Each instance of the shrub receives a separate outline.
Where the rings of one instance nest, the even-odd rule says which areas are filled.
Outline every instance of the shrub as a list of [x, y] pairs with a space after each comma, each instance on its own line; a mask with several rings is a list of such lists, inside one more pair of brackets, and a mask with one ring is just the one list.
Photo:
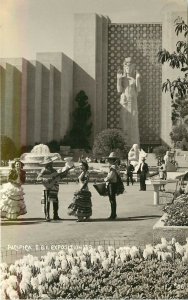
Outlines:
[[168, 147], [163, 145], [161, 146], [156, 147], [153, 149], [153, 153], [154, 153], [156, 158], [159, 159], [163, 159], [166, 153], [167, 150], [168, 152]]
[[174, 202], [174, 203], [168, 205], [163, 208], [163, 210], [166, 214], [167, 212], [167, 218], [165, 221], [165, 225], [168, 226], [188, 226], [188, 195], [186, 194], [182, 194], [184, 195], [180, 195]]
[[5, 160], [5, 161], [14, 159], [18, 155], [18, 151], [15, 145], [15, 144], [12, 139], [4, 135], [1, 135], [0, 137], [1, 151], [0, 149], [1, 160]]
[[173, 126], [172, 131], [170, 134], [171, 140], [174, 142], [175, 146], [178, 141], [183, 141], [184, 138], [187, 142], [188, 140], [188, 132], [186, 127], [187, 126], [183, 124], [179, 124], [181, 125]]
[[93, 154], [95, 157], [99, 157], [108, 156], [112, 152], [116, 152], [116, 154], [123, 158], [127, 157], [128, 150], [127, 149], [127, 145], [124, 134], [121, 130], [117, 129], [106, 129], [99, 133], [96, 138], [94, 142], [93, 149]]
[[188, 297], [188, 240], [186, 245], [182, 246], [173, 239], [171, 243], [167, 243], [165, 239], [161, 239], [162, 243], [155, 246], [147, 245], [143, 251], [135, 246], [115, 249], [110, 245], [106, 251], [101, 245], [97, 249], [90, 246], [84, 246], [83, 249], [69, 248], [65, 251], [64, 249], [57, 253], [50, 252], [40, 258], [29, 255], [9, 266], [4, 263], [0, 265], [2, 280], [1, 285], [2, 289], [3, 299], [87, 299], [121, 298], [132, 299], [179, 299]]

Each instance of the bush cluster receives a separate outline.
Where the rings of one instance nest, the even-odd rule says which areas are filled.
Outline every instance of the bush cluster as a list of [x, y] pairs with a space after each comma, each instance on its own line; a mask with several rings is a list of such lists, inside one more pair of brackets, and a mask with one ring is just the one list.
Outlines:
[[167, 215], [165, 221], [165, 225], [168, 226], [188, 226], [188, 195], [186, 194], [181, 194], [174, 202], [174, 203], [167, 205], [163, 208], [163, 211], [168, 214]]
[[1, 272], [1, 285], [2, 295], [1, 299], [99, 299], [103, 298], [130, 299], [179, 299], [188, 297], [188, 239], [186, 245], [182, 246], [173, 239], [170, 244], [163, 238], [157, 246], [147, 245], [144, 250], [134, 247], [121, 247], [117, 249], [110, 246], [106, 250], [101, 246], [94, 248], [90, 246], [84, 246], [81, 250], [71, 247], [57, 253], [50, 252], [40, 258], [40, 259], [31, 255], [26, 256], [9, 266], [3, 262], [0, 266]]

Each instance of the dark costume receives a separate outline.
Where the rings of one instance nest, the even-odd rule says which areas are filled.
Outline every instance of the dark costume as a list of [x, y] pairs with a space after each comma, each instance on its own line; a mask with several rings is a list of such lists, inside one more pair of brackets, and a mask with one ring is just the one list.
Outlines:
[[88, 188], [89, 174], [89, 172], [87, 171], [83, 171], [78, 178], [79, 182], [81, 187], [79, 191], [75, 192], [74, 195], [73, 202], [69, 205], [68, 209], [68, 213], [69, 215], [73, 215], [78, 217], [78, 220], [82, 220], [83, 218], [87, 219], [88, 218], [92, 215], [92, 210], [91, 193]]
[[[53, 218], [56, 219], [54, 220], [59, 219], [58, 212], [59, 205], [58, 204], [58, 196], [59, 186], [58, 182], [59, 178], [57, 178], [58, 173], [57, 172], [54, 168], [49, 169], [45, 168], [43, 168], [39, 174], [37, 180], [41, 180], [44, 186], [43, 194], [41, 203], [44, 204], [44, 209], [45, 217], [48, 221], [50, 218], [50, 202], [54, 203], [53, 204]], [[45, 182], [46, 179], [50, 180], [48, 181], [50, 182]], [[53, 180], [53, 177], [57, 177], [55, 178]]]
[[129, 182], [130, 180], [133, 186], [134, 181], [133, 180], [133, 176], [134, 166], [132, 164], [128, 164], [130, 165], [127, 167], [127, 186], [129, 186]]
[[107, 187], [109, 199], [111, 206], [111, 214], [109, 218], [111, 219], [115, 219], [117, 217], [116, 212], [116, 208], [117, 206], [116, 201], [117, 183], [117, 171], [111, 165], [110, 170], [105, 180], [107, 183]]
[[148, 165], [147, 163], [143, 162], [142, 162], [139, 167], [137, 172], [140, 176], [140, 190], [142, 191], [146, 191], [146, 185], [145, 183], [147, 174], [149, 170]]
[[18, 216], [23, 215], [27, 213], [25, 204], [23, 196], [24, 194], [23, 189], [21, 185], [25, 182], [25, 171], [21, 169], [18, 173], [16, 169], [12, 169], [9, 173], [8, 178], [8, 183], [7, 183], [3, 185], [1, 190], [0, 191], [0, 205], [1, 217], [3, 218], [12, 219], [16, 219]]

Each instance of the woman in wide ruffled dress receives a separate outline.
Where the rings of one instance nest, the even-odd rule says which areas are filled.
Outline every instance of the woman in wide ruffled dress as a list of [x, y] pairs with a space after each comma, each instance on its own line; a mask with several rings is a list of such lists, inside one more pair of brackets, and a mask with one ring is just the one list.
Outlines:
[[73, 215], [77, 217], [77, 222], [80, 222], [89, 220], [89, 219], [92, 214], [92, 210], [91, 193], [88, 188], [89, 175], [87, 162], [83, 161], [82, 161], [80, 165], [80, 167], [82, 171], [78, 179], [80, 187], [79, 191], [75, 192], [74, 195], [73, 202], [69, 205], [68, 209], [68, 213], [69, 215]]
[[25, 181], [25, 172], [23, 169], [22, 164], [20, 160], [16, 159], [13, 164], [8, 176], [8, 183], [3, 184], [3, 185], [0, 191], [0, 213], [2, 218], [5, 218], [10, 220], [14, 220], [18, 218], [18, 216], [23, 215], [27, 213], [26, 208], [26, 206], [24, 200], [24, 194], [23, 190], [22, 185]]

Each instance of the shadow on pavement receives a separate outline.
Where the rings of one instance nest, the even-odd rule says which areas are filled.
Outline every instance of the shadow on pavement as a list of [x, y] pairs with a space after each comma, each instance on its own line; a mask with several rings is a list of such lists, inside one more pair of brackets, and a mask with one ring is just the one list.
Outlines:
[[[91, 218], [90, 220], [86, 221], [78, 222], [80, 223], [105, 222], [110, 222], [129, 221], [139, 221], [143, 220], [160, 218], [162, 216], [160, 215], [149, 215], [145, 216], [141, 216], [125, 217], [118, 217], [114, 220], [110, 220], [107, 218]], [[20, 225], [26, 225], [39, 224], [45, 222], [45, 219], [43, 218], [27, 218], [29, 219], [23, 218], [25, 219], [9, 220], [5, 220], [1, 221], [1, 226]], [[52, 218], [50, 223], [61, 223], [61, 221], [71, 221], [76, 222], [76, 219], [68, 219], [54, 220]]]
[[143, 216], [137, 217], [139, 216], [134, 217], [130, 217], [122, 218], [124, 217], [120, 218], [122, 217], [117, 218], [114, 220], [110, 220], [106, 218], [102, 218], [98, 219], [100, 218], [94, 219], [92, 219], [88, 222], [112, 222], [127, 221], [139, 221], [143, 220], [152, 219], [160, 218], [161, 216], [162, 215], [159, 215], [155, 216]]
[[[151, 219], [161, 218], [161, 215], [149, 215], [145, 216], [141, 216], [125, 217], [119, 217], [118, 219], [118, 217], [114, 220], [110, 220], [107, 218], [91, 218], [90, 220], [86, 221], [78, 222], [80, 223], [84, 223], [101, 222], [109, 222], [126, 221], [137, 221]], [[71, 221], [71, 220], [75, 222], [77, 220], [75, 219], [63, 219], [63, 221]]]
[[42, 222], [40, 221], [44, 221], [44, 218], [22, 218], [24, 219], [10, 220], [6, 220], [8, 219], [1, 220], [1, 226], [19, 225], [24, 225], [39, 224]]

